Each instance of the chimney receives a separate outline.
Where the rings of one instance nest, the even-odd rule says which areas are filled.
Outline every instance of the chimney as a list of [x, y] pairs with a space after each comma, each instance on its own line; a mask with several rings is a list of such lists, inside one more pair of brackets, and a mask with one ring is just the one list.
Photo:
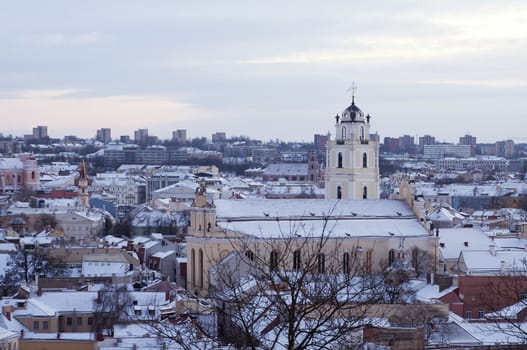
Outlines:
[[37, 296], [41, 296], [43, 292], [41, 287], [39, 287], [37, 291]]
[[489, 247], [490, 254], [493, 256], [496, 256], [496, 248], [494, 244], [490, 244]]
[[506, 268], [506, 262], [502, 260], [501, 262], [500, 260], [500, 269], [501, 273], [504, 273]]

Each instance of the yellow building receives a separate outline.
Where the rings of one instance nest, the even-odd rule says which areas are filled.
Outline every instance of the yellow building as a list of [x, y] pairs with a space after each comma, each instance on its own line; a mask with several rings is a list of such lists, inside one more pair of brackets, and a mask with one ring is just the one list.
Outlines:
[[311, 246], [319, 243], [321, 237], [328, 238], [322, 252], [323, 266], [340, 266], [343, 274], [354, 268], [351, 264], [360, 264], [364, 272], [379, 272], [396, 260], [408, 261], [412, 265], [416, 263], [411, 253], [414, 246], [428, 253], [435, 265], [437, 244], [434, 235], [422, 226], [405, 202], [396, 200], [356, 200], [300, 199], [273, 200], [261, 199], [231, 200], [216, 200], [213, 204], [208, 200], [206, 190], [203, 184], [198, 191], [191, 209], [191, 219], [187, 241], [187, 289], [196, 294], [207, 295], [214, 286], [213, 278], [214, 268], [235, 251], [243, 253], [252, 260], [269, 263], [271, 269], [274, 260], [285, 261], [284, 268], [293, 270], [302, 268], [302, 255], [308, 252]]

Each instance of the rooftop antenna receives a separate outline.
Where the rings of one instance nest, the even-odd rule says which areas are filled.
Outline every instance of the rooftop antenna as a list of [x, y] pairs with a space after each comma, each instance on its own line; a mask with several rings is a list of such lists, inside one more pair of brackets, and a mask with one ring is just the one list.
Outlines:
[[354, 104], [355, 93], [356, 93], [357, 88], [355, 83], [353, 82], [352, 81], [352, 86], [347, 90], [352, 92], [352, 104]]

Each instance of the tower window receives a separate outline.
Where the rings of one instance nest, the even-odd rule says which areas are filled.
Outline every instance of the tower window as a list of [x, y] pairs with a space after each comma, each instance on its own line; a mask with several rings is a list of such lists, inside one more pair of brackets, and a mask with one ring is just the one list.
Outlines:
[[337, 186], [337, 199], [342, 199], [342, 190], [341, 186]]
[[364, 141], [365, 132], [364, 131], [364, 127], [360, 127], [360, 140], [363, 141]]
[[342, 127], [341, 132], [341, 139], [342, 141], [346, 140], [347, 132], [346, 128], [344, 127]]
[[246, 257], [251, 261], [254, 261], [254, 254], [251, 250], [247, 250], [245, 253]]
[[339, 152], [338, 155], [338, 162], [337, 166], [338, 168], [342, 168], [343, 166], [343, 157], [341, 152]]
[[363, 168], [367, 168], [367, 154], [365, 151], [363, 154]]
[[367, 186], [364, 186], [363, 189], [363, 199], [367, 199]]
[[203, 252], [201, 248], [199, 251], [199, 284], [200, 288], [203, 288], [204, 284], [204, 275], [203, 256]]

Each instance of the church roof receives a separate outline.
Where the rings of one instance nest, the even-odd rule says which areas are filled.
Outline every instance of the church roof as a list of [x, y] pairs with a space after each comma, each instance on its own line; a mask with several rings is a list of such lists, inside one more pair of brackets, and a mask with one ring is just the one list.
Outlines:
[[364, 114], [361, 109], [357, 106], [355, 105], [354, 100], [353, 100], [350, 106], [347, 107], [342, 113], [342, 122], [363, 122], [364, 120]]
[[219, 226], [229, 231], [239, 232], [258, 237], [283, 237], [288, 235], [307, 236], [320, 234], [324, 232], [333, 237], [359, 237], [428, 236], [428, 232], [420, 224], [411, 210], [403, 201], [391, 200], [349, 200], [307, 199], [282, 199], [278, 200], [264, 199], [250, 199], [246, 200], [216, 200], [217, 220]]

